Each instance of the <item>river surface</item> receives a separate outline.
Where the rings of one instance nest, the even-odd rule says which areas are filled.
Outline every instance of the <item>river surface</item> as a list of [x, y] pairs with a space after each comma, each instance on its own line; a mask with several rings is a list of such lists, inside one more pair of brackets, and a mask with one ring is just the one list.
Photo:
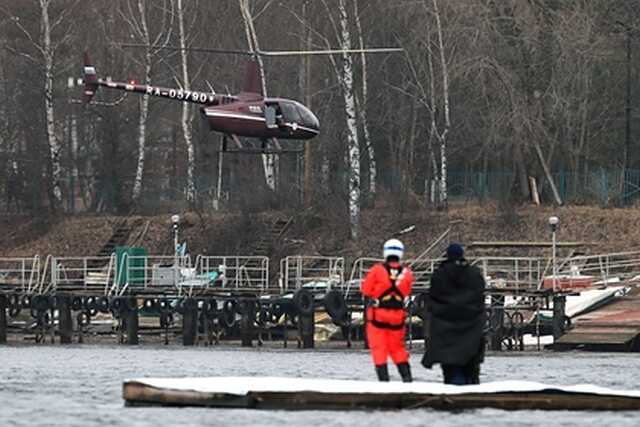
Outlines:
[[[142, 347], [136, 348], [81, 345], [68, 347], [52, 346], [34, 346], [0, 347], [0, 426], [191, 426], [216, 425], [243, 426], [247, 425], [274, 426], [292, 425], [313, 426], [392, 426], [520, 426], [549, 425], [640, 426], [640, 412], [505, 411], [490, 409], [464, 411], [455, 413], [425, 409], [398, 411], [303, 411], [299, 412], [186, 408], [124, 408], [121, 392], [123, 379], [148, 376], [273, 376], [318, 377], [345, 379], [374, 379], [374, 374], [368, 354], [364, 351], [328, 351], [227, 349], [223, 348]], [[640, 389], [640, 357], [630, 354], [578, 353], [529, 353], [517, 355], [489, 355], [483, 366], [481, 381], [508, 380], [527, 380], [562, 385], [589, 383], [620, 389]], [[440, 370], [426, 370], [419, 365], [419, 353], [412, 354], [414, 377], [418, 380], [441, 381]], [[395, 370], [391, 368], [392, 380], [399, 380]]]

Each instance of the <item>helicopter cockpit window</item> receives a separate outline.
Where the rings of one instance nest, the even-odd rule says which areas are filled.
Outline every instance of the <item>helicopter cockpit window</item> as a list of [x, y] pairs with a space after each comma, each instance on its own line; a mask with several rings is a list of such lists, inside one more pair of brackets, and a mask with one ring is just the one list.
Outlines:
[[319, 129], [319, 121], [311, 111], [307, 108], [301, 104], [297, 104], [297, 108], [299, 113], [302, 118], [302, 122], [304, 126], [307, 126], [314, 129]]
[[282, 102], [281, 105], [283, 116], [285, 121], [295, 123], [301, 123], [301, 118], [294, 104], [286, 103]]
[[267, 128], [273, 128], [277, 127], [276, 118], [276, 110], [275, 106], [271, 105], [267, 105], [264, 110], [265, 114], [265, 119]]

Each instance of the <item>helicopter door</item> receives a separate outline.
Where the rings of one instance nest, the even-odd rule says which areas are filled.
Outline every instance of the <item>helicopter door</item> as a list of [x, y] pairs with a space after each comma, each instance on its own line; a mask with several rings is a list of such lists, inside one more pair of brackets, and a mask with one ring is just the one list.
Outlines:
[[278, 127], [276, 121], [276, 109], [274, 105], [266, 105], [265, 108], [265, 115], [266, 127], [270, 129], [273, 129]]

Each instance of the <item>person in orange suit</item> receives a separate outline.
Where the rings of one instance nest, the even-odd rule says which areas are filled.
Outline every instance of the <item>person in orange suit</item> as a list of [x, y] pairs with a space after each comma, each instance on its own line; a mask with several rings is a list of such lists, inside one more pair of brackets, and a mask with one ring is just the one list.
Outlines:
[[374, 265], [367, 273], [361, 285], [361, 292], [368, 300], [366, 311], [366, 333], [376, 371], [379, 381], [389, 381], [387, 362], [389, 356], [397, 366], [403, 382], [412, 382], [412, 377], [409, 362], [409, 354], [406, 349], [404, 341], [405, 337], [406, 303], [411, 293], [414, 277], [409, 267], [402, 266], [400, 262], [404, 254], [404, 245], [397, 238], [386, 241], [383, 248], [383, 254], [385, 261]]

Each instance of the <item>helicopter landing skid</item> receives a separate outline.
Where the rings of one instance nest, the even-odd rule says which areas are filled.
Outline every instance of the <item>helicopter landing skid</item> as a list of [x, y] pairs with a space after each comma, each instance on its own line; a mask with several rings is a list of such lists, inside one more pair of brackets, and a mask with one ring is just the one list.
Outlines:
[[[236, 134], [230, 134], [223, 137], [222, 145], [222, 149], [217, 151], [222, 153], [239, 154], [279, 154], [302, 153], [304, 149], [296, 149], [284, 148], [276, 138], [260, 139], [260, 145], [252, 141], [241, 141]], [[229, 144], [229, 137], [233, 142], [233, 144]]]

